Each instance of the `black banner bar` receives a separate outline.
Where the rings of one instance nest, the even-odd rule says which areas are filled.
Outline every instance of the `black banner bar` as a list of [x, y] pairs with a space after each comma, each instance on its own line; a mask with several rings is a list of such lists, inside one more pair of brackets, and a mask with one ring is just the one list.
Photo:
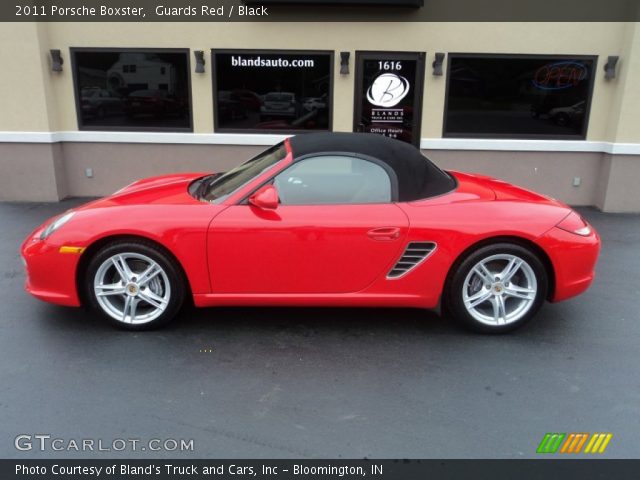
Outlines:
[[373, 5], [378, 6], [394, 6], [413, 7], [415, 8], [424, 6], [424, 0], [243, 0], [245, 4], [279, 5], [284, 5], [282, 4], [298, 6], [319, 5], [348, 5], [369, 6]]
[[121, 22], [262, 22], [428, 22], [466, 21], [471, 22], [494, 21], [506, 22], [513, 21], [546, 22], [605, 21], [609, 22], [640, 21], [640, 1], [633, 0], [426, 0], [422, 8], [409, 8], [405, 6], [351, 5], [283, 4], [262, 3], [258, 0], [252, 0], [246, 3], [240, 0], [200, 0], [192, 2], [181, 0], [16, 0], [0, 2], [0, 21], [5, 22], [93, 22], [98, 21]]
[[234, 480], [288, 480], [339, 479], [352, 480], [365, 478], [380, 480], [423, 480], [456, 479], [526, 480], [573, 479], [588, 480], [597, 479], [636, 480], [640, 469], [640, 460], [572, 459], [553, 459], [539, 460], [338, 460], [160, 460], [0, 460], [0, 475], [2, 479], [46, 480], [50, 479], [63, 480], [93, 479], [116, 480], [130, 479], [183, 480], [221, 479]]

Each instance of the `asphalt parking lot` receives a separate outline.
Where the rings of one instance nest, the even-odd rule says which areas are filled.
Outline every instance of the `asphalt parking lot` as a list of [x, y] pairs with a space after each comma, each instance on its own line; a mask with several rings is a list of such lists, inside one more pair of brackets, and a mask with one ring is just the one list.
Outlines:
[[[583, 296], [563, 303], [544, 306], [536, 319], [524, 329], [502, 337], [469, 334], [434, 314], [413, 310], [353, 309], [282, 309], [236, 308], [189, 310], [165, 330], [143, 333], [119, 332], [82, 310], [52, 306], [33, 299], [23, 291], [24, 275], [18, 252], [21, 240], [41, 221], [80, 202], [73, 199], [55, 204], [0, 204], [0, 409], [2, 421], [1, 458], [80, 457], [99, 459], [119, 457], [244, 458], [532, 458], [545, 432], [611, 432], [614, 436], [604, 456], [611, 458], [639, 458], [640, 454], [640, 215], [603, 214], [591, 209], [580, 209], [601, 233], [603, 249], [594, 286]], [[66, 439], [169, 438], [194, 440], [194, 452], [20, 452], [13, 447], [16, 435], [43, 433]]]

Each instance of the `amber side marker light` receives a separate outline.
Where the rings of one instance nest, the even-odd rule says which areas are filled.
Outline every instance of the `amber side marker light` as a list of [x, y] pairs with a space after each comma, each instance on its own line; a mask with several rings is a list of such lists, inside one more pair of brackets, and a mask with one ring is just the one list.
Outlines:
[[70, 254], [81, 254], [85, 249], [85, 247], [65, 246], [61, 246], [59, 249], [59, 253]]

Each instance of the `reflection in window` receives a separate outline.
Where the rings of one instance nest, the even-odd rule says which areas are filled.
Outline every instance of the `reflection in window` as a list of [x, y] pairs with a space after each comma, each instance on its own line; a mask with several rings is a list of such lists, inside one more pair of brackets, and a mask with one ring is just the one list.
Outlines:
[[356, 204], [379, 203], [386, 203], [391, 201], [391, 183], [389, 175], [381, 166], [369, 161], [353, 157], [337, 155], [325, 155], [299, 161], [275, 177], [274, 185], [278, 191], [280, 202], [284, 205]]
[[303, 52], [264, 53], [259, 51], [239, 51], [235, 52], [213, 52], [213, 66], [216, 102], [214, 108], [217, 130], [263, 130], [267, 131], [326, 130], [330, 129], [331, 107], [330, 103], [332, 59], [331, 53]]
[[188, 71], [188, 53], [172, 51], [98, 50], [84, 50], [71, 50], [74, 57], [74, 73], [79, 112], [78, 117], [81, 128], [102, 129], [164, 129], [179, 130], [191, 128]]
[[449, 136], [525, 137], [532, 136], [549, 136], [575, 138], [585, 138], [594, 68], [594, 59], [529, 56], [500, 56], [451, 55], [448, 76], [448, 93], [444, 135]]

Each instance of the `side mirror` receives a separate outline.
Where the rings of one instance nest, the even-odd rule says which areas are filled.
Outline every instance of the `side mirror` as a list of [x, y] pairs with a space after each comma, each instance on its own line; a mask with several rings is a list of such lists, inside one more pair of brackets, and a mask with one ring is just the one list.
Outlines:
[[279, 198], [277, 190], [273, 185], [265, 185], [252, 194], [249, 198], [249, 203], [254, 206], [262, 209], [273, 210], [277, 208], [279, 203]]

